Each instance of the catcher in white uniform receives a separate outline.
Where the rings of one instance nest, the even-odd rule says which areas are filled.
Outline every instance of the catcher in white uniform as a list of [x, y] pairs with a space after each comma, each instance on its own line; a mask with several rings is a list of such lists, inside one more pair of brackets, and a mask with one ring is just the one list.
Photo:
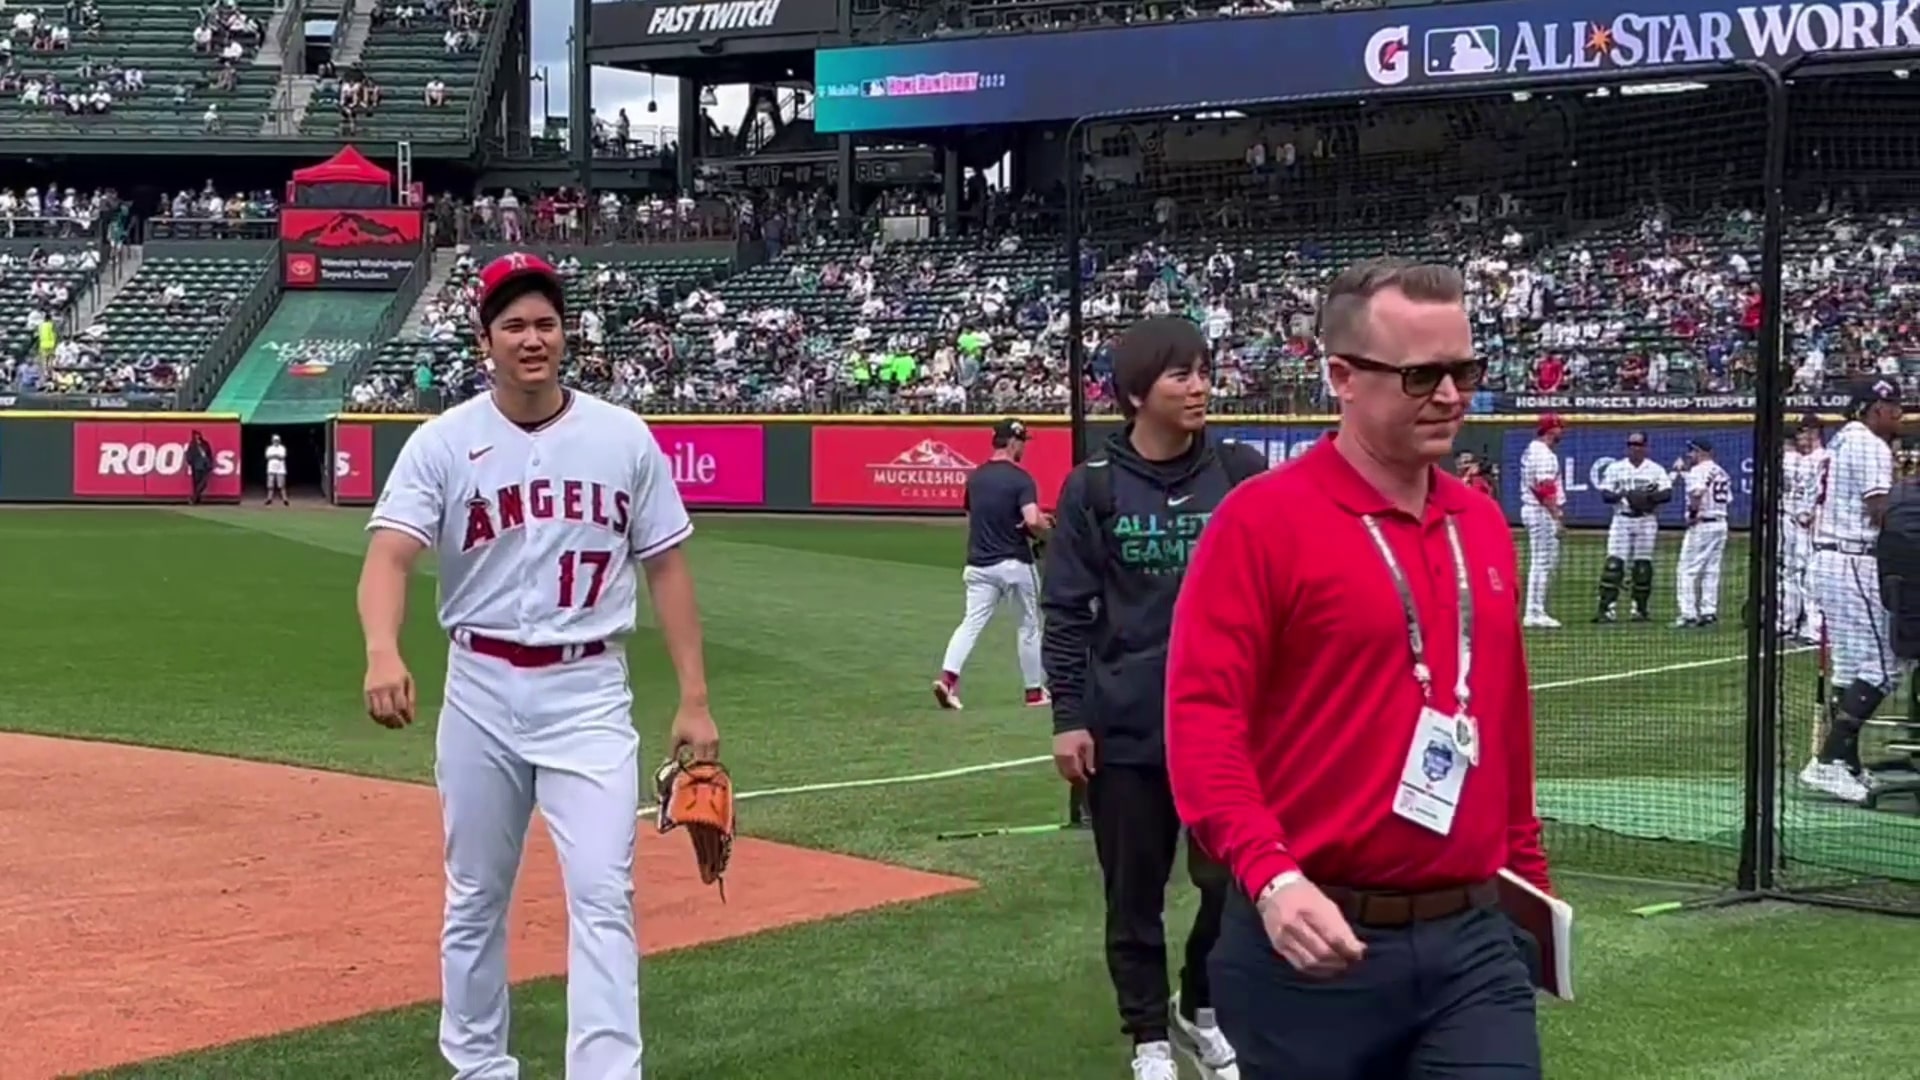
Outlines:
[[1677, 573], [1678, 614], [1674, 627], [1703, 627], [1716, 625], [1722, 566], [1728, 535], [1728, 516], [1732, 498], [1732, 479], [1714, 459], [1711, 445], [1705, 439], [1697, 438], [1689, 441], [1687, 457], [1675, 463], [1675, 473], [1683, 473], [1686, 495], [1687, 529], [1683, 539]]
[[423, 550], [437, 555], [439, 623], [452, 640], [436, 737], [435, 775], [444, 813], [446, 896], [441, 943], [443, 1000], [438, 1043], [457, 1080], [513, 1080], [520, 1065], [509, 1053], [506, 918], [531, 812], [538, 805], [559, 855], [569, 914], [565, 1076], [571, 1080], [636, 1080], [642, 1058], [632, 874], [640, 782], [625, 641], [635, 627], [638, 562], [681, 690], [672, 749], [715, 760], [719, 736], [708, 710], [699, 616], [683, 544], [693, 528], [676, 490], [669, 462], [639, 415], [560, 386], [565, 340], [563, 283], [551, 267], [536, 257], [513, 253], [481, 271], [476, 336], [493, 364], [493, 389], [420, 426], [403, 448], [373, 513], [357, 600], [368, 660], [364, 694], [369, 715], [386, 727], [403, 728], [415, 718], [417, 690], [399, 648], [409, 572]]
[[1564, 423], [1556, 413], [1546, 413], [1540, 417], [1535, 438], [1526, 449], [1521, 460], [1521, 518], [1528, 535], [1529, 561], [1523, 625], [1530, 628], [1557, 628], [1562, 624], [1547, 613], [1547, 599], [1559, 559], [1565, 497], [1561, 476], [1561, 462], [1556, 450], [1564, 430]]
[[1616, 604], [1623, 584], [1631, 573], [1632, 620], [1647, 622], [1654, 579], [1654, 554], [1658, 533], [1658, 508], [1673, 497], [1673, 476], [1667, 469], [1648, 459], [1648, 438], [1642, 431], [1628, 435], [1626, 457], [1612, 461], [1602, 475], [1600, 496], [1615, 509], [1608, 530], [1606, 560], [1602, 571], [1595, 622], [1606, 623], [1616, 620]]
[[1778, 632], [1810, 645], [1818, 642], [1821, 633], [1818, 607], [1811, 595], [1812, 585], [1808, 571], [1812, 552], [1812, 532], [1815, 504], [1828, 453], [1822, 445], [1822, 422], [1815, 413], [1805, 414], [1782, 454], [1782, 504], [1779, 527], [1780, 540]]
[[1809, 573], [1814, 597], [1824, 622], [1829, 649], [1829, 685], [1836, 697], [1827, 710], [1826, 732], [1815, 756], [1798, 776], [1803, 784], [1846, 802], [1866, 802], [1872, 778], [1861, 765], [1860, 733], [1881, 702], [1897, 687], [1900, 671], [1891, 647], [1889, 614], [1882, 600], [1875, 546], [1894, 482], [1895, 466], [1890, 440], [1897, 437], [1903, 409], [1898, 384], [1892, 379], [1869, 377], [1854, 389], [1846, 423], [1836, 435], [1823, 468], [1816, 497]]

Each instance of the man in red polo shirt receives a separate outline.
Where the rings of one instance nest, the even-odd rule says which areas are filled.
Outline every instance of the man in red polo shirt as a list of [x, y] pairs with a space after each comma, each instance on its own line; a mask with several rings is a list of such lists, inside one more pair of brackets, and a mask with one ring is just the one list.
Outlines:
[[1320, 320], [1328, 381], [1340, 402], [1339, 430], [1289, 465], [1241, 486], [1219, 506], [1201, 540], [1176, 605], [1167, 673], [1166, 754], [1176, 808], [1196, 839], [1237, 877], [1210, 969], [1218, 1024], [1238, 1051], [1243, 1080], [1381, 1080], [1445, 1075], [1451, 1080], [1531, 1080], [1542, 1070], [1528, 967], [1492, 881], [1503, 867], [1545, 890], [1550, 888], [1534, 803], [1533, 729], [1517, 593], [1515, 548], [1501, 509], [1437, 467], [1448, 455], [1485, 363], [1475, 358], [1460, 276], [1451, 269], [1382, 259], [1353, 266], [1331, 282]]

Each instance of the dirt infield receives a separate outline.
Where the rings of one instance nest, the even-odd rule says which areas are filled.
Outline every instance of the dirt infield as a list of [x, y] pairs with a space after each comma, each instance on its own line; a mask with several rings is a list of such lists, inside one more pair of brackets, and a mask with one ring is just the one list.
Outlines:
[[[0, 818], [6, 851], [0, 893], [0, 1012], [9, 1019], [6, 1076], [32, 1080], [199, 1049], [437, 998], [442, 843], [437, 794], [429, 787], [152, 749], [24, 736], [0, 735]], [[972, 882], [746, 838], [737, 843], [725, 906], [698, 879], [683, 835], [659, 836], [643, 821], [635, 874], [643, 951], [654, 953], [973, 887]], [[563, 972], [567, 917], [555, 857], [537, 815], [512, 915], [511, 976], [517, 981]]]

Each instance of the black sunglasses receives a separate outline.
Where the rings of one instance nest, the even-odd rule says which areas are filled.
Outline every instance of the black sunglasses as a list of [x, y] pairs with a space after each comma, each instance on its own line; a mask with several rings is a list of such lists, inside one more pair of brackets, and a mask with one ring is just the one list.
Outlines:
[[1356, 370], [1385, 374], [1399, 374], [1403, 392], [1412, 397], [1428, 397], [1437, 391], [1443, 379], [1450, 377], [1458, 391], [1469, 392], [1478, 386], [1486, 371], [1487, 360], [1478, 358], [1402, 366], [1384, 363], [1367, 357], [1346, 353], [1332, 354]]

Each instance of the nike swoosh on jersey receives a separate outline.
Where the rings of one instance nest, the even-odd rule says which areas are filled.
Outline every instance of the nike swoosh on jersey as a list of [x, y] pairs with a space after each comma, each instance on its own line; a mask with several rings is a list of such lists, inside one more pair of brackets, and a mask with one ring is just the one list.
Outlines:
[[468, 456], [470, 461], [475, 461], [491, 451], [492, 446], [487, 446], [478, 449], [470, 450]]
[[1192, 498], [1191, 493], [1174, 498], [1168, 498], [1167, 503], [1168, 507], [1178, 506], [1188, 501]]

